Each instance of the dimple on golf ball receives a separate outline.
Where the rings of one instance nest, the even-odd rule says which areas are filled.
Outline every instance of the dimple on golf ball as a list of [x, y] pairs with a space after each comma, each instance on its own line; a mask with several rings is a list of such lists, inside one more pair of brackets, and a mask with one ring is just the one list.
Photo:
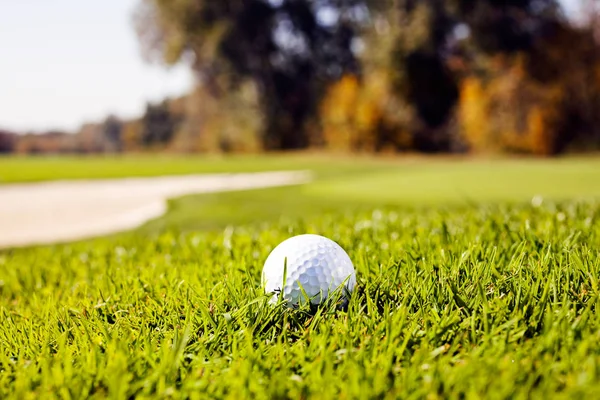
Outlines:
[[356, 283], [355, 269], [347, 253], [335, 242], [325, 237], [312, 234], [305, 234], [292, 237], [279, 244], [270, 254], [264, 264], [262, 275], [262, 281], [266, 293], [275, 293], [270, 301], [276, 301], [281, 293], [288, 305], [296, 305], [300, 303], [305, 303], [307, 298], [314, 304], [319, 304], [335, 291], [340, 289], [342, 298], [346, 298], [352, 291]]

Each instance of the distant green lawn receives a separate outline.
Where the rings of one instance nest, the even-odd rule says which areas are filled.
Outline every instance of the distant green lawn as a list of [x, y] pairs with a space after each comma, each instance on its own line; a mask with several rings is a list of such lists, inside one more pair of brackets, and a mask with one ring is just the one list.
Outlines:
[[347, 171], [369, 170], [383, 167], [390, 163], [370, 157], [355, 157], [339, 156], [335, 157], [319, 155], [297, 154], [287, 154], [266, 156], [262, 155], [217, 156], [211, 155], [180, 156], [160, 154], [156, 155], [94, 156], [36, 156], [30, 157], [0, 156], [0, 183], [30, 182], [63, 179], [89, 179], [157, 176], [191, 174], [241, 172], [259, 172], [264, 171], [309, 169], [318, 171], [325, 176]]
[[187, 230], [221, 229], [225, 226], [278, 220], [282, 221], [334, 211], [340, 212], [377, 207], [392, 206], [415, 209], [431, 207], [443, 208], [472, 207], [482, 204], [510, 203], [514, 204], [577, 198], [581, 199], [600, 198], [600, 159], [573, 158], [556, 160], [435, 160], [381, 161], [376, 164], [358, 159], [353, 165], [340, 166], [334, 161], [318, 165], [316, 182], [302, 186], [202, 195], [194, 195], [172, 200], [169, 212], [163, 217], [149, 223], [141, 230], [159, 232], [165, 228]]
[[[151, 161], [75, 159], [0, 161], [0, 165], [25, 166], [23, 172], [10, 171], [11, 181], [64, 178], [113, 176], [270, 169], [315, 169], [316, 182], [302, 186], [182, 197], [171, 201], [169, 213], [133, 232], [70, 244], [0, 251], [0, 398], [259, 398], [430, 398], [599, 398], [600, 384], [600, 159], [532, 160], [385, 160], [312, 157], [219, 160], [171, 159], [176, 167], [155, 168]], [[270, 250], [289, 236], [308, 232], [328, 235], [347, 250], [357, 271], [357, 286], [346, 311], [329, 308], [292, 310], [268, 305], [260, 287], [261, 267]], [[53, 172], [36, 170], [46, 163], [57, 163]]]
[[350, 177], [334, 181], [320, 182], [310, 188], [309, 193], [316, 196], [337, 197], [355, 201], [372, 201], [418, 205], [470, 203], [507, 201], [529, 201], [536, 195], [554, 199], [562, 199], [576, 197], [600, 196], [600, 159], [564, 159], [560, 160], [538, 160], [440, 161], [396, 167], [373, 174]]
[[194, 195], [172, 200], [166, 215], [143, 226], [138, 233], [159, 233], [167, 229], [184, 231], [222, 229], [227, 226], [308, 217], [322, 212], [351, 210], [386, 206], [398, 206], [414, 208], [431, 207], [465, 207], [485, 203], [512, 202], [531, 202], [533, 198], [552, 200], [600, 197], [600, 158], [576, 157], [557, 159], [489, 159], [446, 158], [403, 156], [380, 158], [365, 156], [337, 156], [302, 153], [264, 156], [254, 155], [221, 157], [217, 156], [150, 156], [62, 157], [0, 157], [0, 182], [26, 182], [54, 179], [105, 178], [201, 173], [240, 172], [252, 172], [276, 170], [312, 170], [316, 180], [309, 185], [237, 192]]

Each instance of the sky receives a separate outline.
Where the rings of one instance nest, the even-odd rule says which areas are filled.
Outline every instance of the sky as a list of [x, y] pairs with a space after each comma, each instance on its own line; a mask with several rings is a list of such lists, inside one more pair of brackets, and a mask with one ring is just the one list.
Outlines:
[[150, 65], [144, 62], [131, 20], [132, 11], [139, 0], [0, 0], [0, 128], [21, 131], [56, 129], [75, 131], [83, 122], [100, 121], [111, 113], [124, 118], [141, 115], [148, 100], [157, 101], [168, 95], [184, 94], [191, 86], [193, 81], [189, 70], [183, 66], [169, 70], [159, 65]]
[[[159, 65], [150, 65], [143, 61], [131, 20], [132, 11], [140, 0], [0, 0], [0, 128], [22, 132], [54, 129], [76, 131], [83, 122], [99, 122], [110, 114], [125, 118], [137, 117], [142, 113], [147, 101], [158, 101], [167, 96], [175, 96], [188, 92], [194, 80], [187, 67], [182, 65], [169, 69]], [[581, 0], [561, 0], [570, 13], [575, 13]]]

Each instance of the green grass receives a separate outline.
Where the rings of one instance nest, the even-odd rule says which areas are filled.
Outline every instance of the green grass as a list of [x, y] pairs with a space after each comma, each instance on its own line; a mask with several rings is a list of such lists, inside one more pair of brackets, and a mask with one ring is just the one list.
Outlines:
[[[338, 168], [317, 167], [317, 182], [308, 186], [187, 197], [172, 201], [170, 213], [132, 233], [71, 244], [2, 251], [0, 260], [0, 398], [162, 397], [226, 398], [482, 398], [597, 397], [600, 393], [600, 190], [598, 160], [573, 159], [556, 161], [436, 162], [372, 162], [371, 170], [357, 161]], [[269, 251], [286, 237], [307, 232], [326, 235], [346, 248], [357, 269], [358, 284], [346, 311], [322, 308], [315, 312], [268, 306], [260, 288], [260, 270]], [[541, 205], [530, 203], [533, 194], [545, 197]]]
[[462, 207], [480, 204], [507, 204], [531, 202], [535, 197], [548, 200], [587, 199], [600, 198], [600, 159], [575, 158], [559, 160], [425, 160], [421, 159], [389, 160], [358, 159], [352, 162], [317, 158], [312, 167], [316, 172], [316, 182], [301, 186], [205, 195], [193, 195], [171, 200], [169, 212], [165, 216], [147, 224], [135, 233], [155, 233], [169, 229], [181, 232], [199, 230], [223, 229], [229, 225], [252, 224], [278, 221], [284, 225], [294, 218], [309, 218], [324, 212], [366, 210], [375, 207], [409, 207], [418, 208], [441, 207]]
[[[110, 239], [65, 246], [5, 252], [0, 259], [0, 397], [52, 396], [63, 397], [195, 396], [200, 397], [391, 397], [535, 397], [559, 392], [573, 397], [599, 394], [600, 319], [597, 313], [600, 277], [598, 203], [568, 202], [543, 206], [483, 207], [446, 212], [387, 209], [342, 215], [335, 213], [287, 224], [264, 225], [260, 229], [239, 227], [220, 233], [163, 234], [151, 241], [131, 238], [116, 245]], [[320, 233], [332, 238], [348, 250], [358, 272], [358, 286], [346, 313], [323, 309], [312, 315], [303, 310], [288, 311], [267, 305], [260, 292], [260, 266], [270, 250], [288, 236], [306, 232]]]
[[370, 157], [351, 157], [341, 156], [333, 157], [335, 164], [335, 170], [331, 170], [332, 156], [299, 153], [292, 154], [264, 156], [260, 155], [222, 156], [180, 156], [158, 155], [94, 156], [79, 157], [75, 156], [38, 156], [34, 157], [0, 156], [0, 183], [32, 182], [62, 179], [89, 179], [156, 176], [207, 173], [242, 172], [256, 172], [278, 170], [294, 170], [311, 169], [325, 176], [339, 175], [348, 172], [355, 172], [375, 170], [388, 167], [394, 161], [383, 161]]

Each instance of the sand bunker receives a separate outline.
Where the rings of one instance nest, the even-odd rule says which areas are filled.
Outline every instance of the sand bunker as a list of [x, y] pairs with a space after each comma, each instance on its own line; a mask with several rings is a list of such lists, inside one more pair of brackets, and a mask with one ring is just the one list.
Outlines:
[[163, 214], [167, 209], [166, 201], [171, 198], [189, 194], [252, 189], [301, 184], [311, 180], [310, 172], [305, 171], [237, 174], [192, 175], [81, 181], [56, 181], [28, 184], [15, 184], [0, 186], [0, 247], [12, 247], [69, 241], [98, 236], [135, 228], [146, 222]]

